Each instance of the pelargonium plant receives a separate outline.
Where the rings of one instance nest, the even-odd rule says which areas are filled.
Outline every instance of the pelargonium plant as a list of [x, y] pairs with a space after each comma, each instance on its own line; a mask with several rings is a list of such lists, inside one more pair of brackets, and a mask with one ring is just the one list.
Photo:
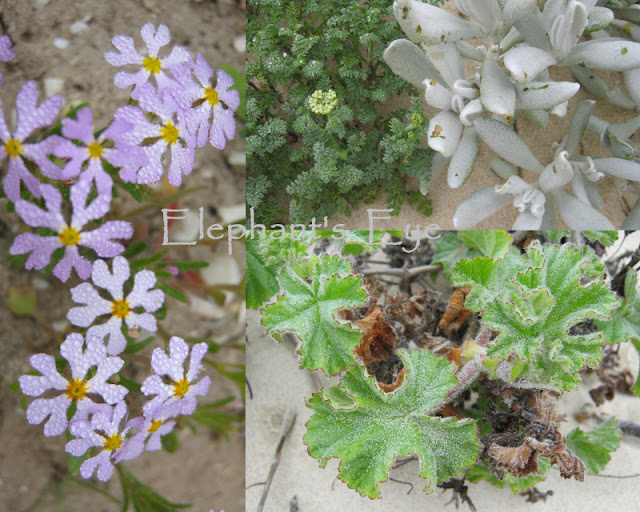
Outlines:
[[[167, 257], [167, 249], [143, 258], [138, 256], [148, 248], [141, 240], [132, 241], [135, 227], [112, 208], [123, 192], [140, 202], [152, 196], [147, 186], [163, 179], [175, 187], [192, 171], [196, 149], [210, 143], [219, 150], [235, 135], [234, 111], [240, 106], [240, 96], [230, 75], [220, 69], [215, 72], [198, 52], [195, 61], [189, 51], [176, 45], [166, 57], [161, 56], [162, 48], [170, 43], [169, 28], [148, 23], [140, 31], [147, 48], [139, 54], [131, 37], [120, 34], [112, 39], [120, 53], [107, 51], [105, 58], [116, 67], [140, 65], [138, 72], [119, 71], [114, 82], [120, 88], [132, 87], [130, 103], [117, 109], [109, 125], [95, 131], [92, 108], [82, 103], [57, 120], [63, 100], [58, 94], [39, 103], [36, 81], [25, 82], [16, 98], [17, 125], [12, 131], [0, 115], [0, 160], [9, 160], [2, 184], [7, 210], [16, 213], [23, 223], [8, 252], [13, 263], [51, 275], [63, 282], [76, 281], [69, 293], [74, 305], [66, 314], [71, 325], [59, 347], [59, 354], [39, 353], [29, 358], [33, 370], [19, 378], [13, 389], [35, 399], [26, 406], [26, 420], [33, 425], [44, 424], [44, 436], [67, 435], [68, 470], [88, 479], [95, 473], [100, 481], [110, 480], [116, 468], [124, 493], [123, 510], [131, 505], [137, 510], [175, 510], [179, 507], [137, 480], [121, 462], [136, 458], [146, 451], [177, 449], [176, 429], [200, 424], [224, 433], [239, 428], [240, 417], [216, 411], [230, 401], [199, 403], [208, 390], [212, 379], [200, 376], [205, 364], [234, 379], [243, 372], [208, 357], [220, 347], [210, 340], [181, 337], [159, 324], [171, 306], [166, 297], [188, 302], [178, 278], [208, 265], [202, 261], [179, 261]], [[12, 311], [35, 315], [35, 302], [24, 305], [16, 298], [8, 305]], [[14, 57], [9, 38], [0, 37], [0, 62]], [[149, 358], [139, 353], [155, 340], [158, 333], [164, 341]], [[141, 383], [130, 365], [145, 365], [150, 376]], [[176, 197], [151, 204], [159, 209]], [[151, 335], [137, 340], [143, 331]]]
[[[618, 344], [632, 343], [639, 349], [640, 320], [637, 295], [637, 241], [628, 254], [602, 255], [618, 236], [615, 231], [547, 232], [463, 231], [443, 234], [438, 241], [397, 239], [379, 251], [382, 232], [369, 239], [369, 232], [321, 233], [328, 240], [288, 237], [253, 242], [248, 281], [249, 304], [260, 309], [261, 324], [278, 342], [287, 336], [294, 341], [300, 368], [335, 377], [305, 402], [312, 413], [303, 439], [309, 453], [323, 468], [331, 458], [339, 459], [338, 478], [366, 498], [380, 498], [396, 465], [416, 458], [427, 495], [438, 487], [455, 490], [475, 510], [465, 484], [483, 480], [499, 487], [508, 486], [516, 493], [530, 490], [556, 468], [562, 477], [585, 481], [602, 470], [621, 441], [617, 418], [595, 411], [592, 420], [568, 432], [561, 425], [565, 419], [557, 398], [567, 391], [586, 385], [582, 378], [589, 373], [598, 377], [600, 386], [590, 392], [597, 406], [615, 395], [606, 391], [620, 384], [616, 391], [640, 396], [640, 386], [620, 364]], [[449, 282], [440, 294], [432, 283]]]
[[[490, 167], [506, 180], [505, 184], [480, 190], [461, 202], [452, 221], [457, 229], [469, 229], [510, 203], [520, 212], [513, 229], [556, 229], [556, 208], [561, 219], [571, 229], [614, 229], [607, 216], [596, 183], [607, 175], [633, 198], [639, 194], [640, 165], [632, 156], [611, 148], [612, 156], [603, 158], [584, 154], [579, 148], [585, 128], [590, 125], [606, 126], [606, 121], [590, 120], [597, 100], [607, 101], [622, 109], [639, 109], [640, 35], [635, 1], [557, 0], [536, 1], [506, 0], [453, 0], [461, 16], [421, 0], [396, 0], [393, 7], [395, 18], [407, 38], [393, 41], [385, 51], [384, 59], [393, 71], [420, 90], [427, 104], [441, 112], [429, 120], [427, 143], [437, 154], [433, 162], [433, 173], [447, 166], [447, 182], [450, 188], [460, 187], [472, 172], [481, 140], [502, 159], [529, 173], [525, 176], [498, 159]], [[567, 135], [559, 141], [553, 161], [539, 162], [514, 128], [548, 127], [554, 116], [566, 116], [570, 99], [582, 88], [597, 97], [595, 101], [584, 101], [575, 108]], [[611, 91], [597, 70], [620, 74], [627, 92], [616, 85]], [[555, 67], [568, 67], [577, 81], [555, 81], [549, 71]], [[622, 205], [628, 215], [624, 228], [638, 229], [637, 209]], [[462, 60], [475, 64], [475, 70], [465, 77]]]

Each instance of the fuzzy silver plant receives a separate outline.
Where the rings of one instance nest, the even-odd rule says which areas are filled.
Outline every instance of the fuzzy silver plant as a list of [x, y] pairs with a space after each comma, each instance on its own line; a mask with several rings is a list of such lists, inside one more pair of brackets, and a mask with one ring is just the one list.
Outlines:
[[[471, 228], [510, 203], [520, 212], [513, 229], [556, 229], [556, 212], [570, 229], [614, 229], [613, 225], [601, 211], [605, 205], [595, 185], [604, 175], [612, 177], [615, 185], [640, 195], [640, 146], [628, 140], [640, 126], [639, 118], [615, 126], [593, 116], [595, 101], [603, 100], [628, 110], [640, 108], [640, 7], [635, 1], [605, 0], [453, 0], [462, 17], [420, 0], [395, 0], [393, 7], [395, 17], [408, 39], [395, 40], [384, 52], [385, 61], [395, 73], [423, 91], [425, 102], [440, 111], [430, 121], [427, 134], [428, 144], [436, 153], [432, 166], [433, 175], [448, 164], [447, 181], [450, 188], [459, 188], [472, 173], [480, 139], [500, 157], [491, 163], [491, 168], [506, 181], [503, 185], [480, 190], [460, 203], [453, 220], [456, 229]], [[514, 120], [521, 115], [543, 128], [550, 123], [550, 115], [563, 116], [567, 114], [569, 101], [582, 86], [597, 99], [579, 103], [573, 113], [568, 133], [557, 144], [554, 159], [543, 166], [513, 129]], [[600, 134], [602, 144], [613, 153], [611, 157], [597, 158], [578, 153], [580, 141], [586, 128]], [[594, 70], [620, 72], [627, 92], [617, 85], [611, 90]], [[568, 66], [577, 81], [554, 81], [548, 73], [551, 66]], [[624, 223], [626, 229], [640, 229], [640, 204], [638, 200]], [[477, 62], [475, 73], [466, 77], [463, 70], [463, 58]], [[537, 181], [529, 183], [510, 164], [537, 174]], [[429, 183], [421, 183], [421, 191], [427, 194]], [[464, 41], [481, 39], [483, 44]]]

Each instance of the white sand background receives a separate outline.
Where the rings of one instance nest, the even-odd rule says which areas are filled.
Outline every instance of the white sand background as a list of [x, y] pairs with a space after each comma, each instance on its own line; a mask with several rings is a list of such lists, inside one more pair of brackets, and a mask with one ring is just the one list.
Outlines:
[[[418, 462], [414, 460], [390, 472], [392, 478], [413, 484], [413, 490], [406, 484], [391, 481], [381, 484], [381, 500], [362, 498], [338, 479], [338, 459], [331, 459], [324, 470], [308, 453], [302, 439], [311, 411], [304, 403], [319, 386], [337, 384], [337, 379], [328, 379], [320, 373], [300, 369], [293, 343], [277, 343], [260, 324], [260, 314], [250, 309], [248, 316], [247, 376], [253, 392], [253, 398], [247, 400], [246, 421], [246, 512], [256, 511], [282, 434], [292, 415], [296, 415], [295, 424], [284, 441], [280, 459], [264, 507], [264, 512], [333, 512], [352, 511], [385, 512], [405, 510], [436, 511], [456, 510], [454, 504], [447, 505], [452, 496], [452, 491], [439, 489], [429, 497], [423, 492], [424, 482], [418, 475]], [[586, 474], [584, 483], [573, 480], [564, 480], [554, 465], [546, 481], [536, 485], [541, 491], [554, 490], [545, 502], [527, 503], [523, 496], [515, 496], [509, 488], [498, 489], [485, 482], [469, 485], [468, 493], [478, 512], [525, 511], [560, 511], [567, 512], [604, 511], [631, 512], [640, 511], [640, 477], [619, 479]], [[577, 426], [586, 432], [598, 426], [591, 420], [578, 424], [573, 416], [577, 412], [597, 412], [605, 419], [612, 415], [619, 419], [640, 422], [640, 398], [618, 393], [613, 401], [596, 408], [587, 391], [598, 384], [594, 377], [588, 376], [579, 388], [562, 396], [558, 405], [559, 412], [567, 414], [567, 421], [561, 424], [561, 430], [565, 435]], [[601, 474], [622, 476], [640, 473], [640, 438], [623, 434], [620, 446]], [[636, 376], [638, 372], [638, 357], [631, 344], [622, 344], [621, 361]], [[466, 504], [460, 502], [459, 511], [470, 510]], [[298, 509], [292, 508], [291, 501], [295, 499]]]

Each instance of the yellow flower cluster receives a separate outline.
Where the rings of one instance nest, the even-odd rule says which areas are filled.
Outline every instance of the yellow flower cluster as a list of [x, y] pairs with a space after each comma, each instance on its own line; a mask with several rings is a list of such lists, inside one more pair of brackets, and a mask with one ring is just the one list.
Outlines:
[[317, 89], [307, 100], [309, 106], [314, 113], [324, 115], [331, 113], [338, 103], [338, 99], [335, 90], [330, 90], [326, 92]]

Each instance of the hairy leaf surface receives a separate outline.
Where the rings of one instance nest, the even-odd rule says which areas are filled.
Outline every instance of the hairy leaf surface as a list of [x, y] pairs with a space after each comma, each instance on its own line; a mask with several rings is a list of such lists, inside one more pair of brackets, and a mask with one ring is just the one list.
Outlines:
[[347, 261], [338, 257], [323, 257], [314, 267], [309, 280], [305, 280], [289, 268], [285, 268], [279, 276], [280, 287], [283, 293], [277, 297], [275, 302], [268, 304], [262, 309], [263, 323], [269, 331], [281, 333], [292, 332], [299, 338], [298, 351], [301, 357], [301, 367], [311, 370], [323, 369], [329, 376], [344, 370], [356, 363], [354, 348], [360, 342], [361, 332], [353, 329], [348, 325], [337, 321], [335, 315], [341, 309], [354, 307], [365, 303], [366, 294], [361, 285], [361, 277], [351, 275], [351, 267]]
[[574, 429], [567, 437], [567, 447], [577, 455], [582, 461], [590, 473], [596, 474], [600, 472], [610, 460], [610, 453], [616, 450], [620, 444], [621, 432], [617, 425], [616, 419], [612, 417], [595, 430], [585, 433], [579, 428]]
[[[354, 367], [346, 374], [337, 391], [323, 390], [313, 395], [307, 405], [315, 412], [308, 423], [304, 441], [308, 445], [310, 454], [324, 466], [331, 457], [341, 458], [339, 478], [362, 495], [377, 499], [380, 494], [380, 483], [387, 480], [394, 459], [416, 453], [420, 458], [420, 476], [426, 479], [425, 493], [433, 492], [437, 483], [462, 474], [465, 467], [475, 464], [480, 445], [476, 438], [477, 428], [473, 420], [460, 421], [450, 418], [445, 419], [426, 415], [444, 400], [448, 390], [455, 386], [456, 380], [452, 373], [454, 366], [444, 358], [432, 356], [428, 351], [417, 350], [412, 352], [398, 351], [406, 367], [406, 377], [403, 384], [391, 394], [384, 394], [379, 391], [373, 377], [369, 377], [361, 367]], [[345, 401], [349, 396], [352, 402], [349, 408]]]

